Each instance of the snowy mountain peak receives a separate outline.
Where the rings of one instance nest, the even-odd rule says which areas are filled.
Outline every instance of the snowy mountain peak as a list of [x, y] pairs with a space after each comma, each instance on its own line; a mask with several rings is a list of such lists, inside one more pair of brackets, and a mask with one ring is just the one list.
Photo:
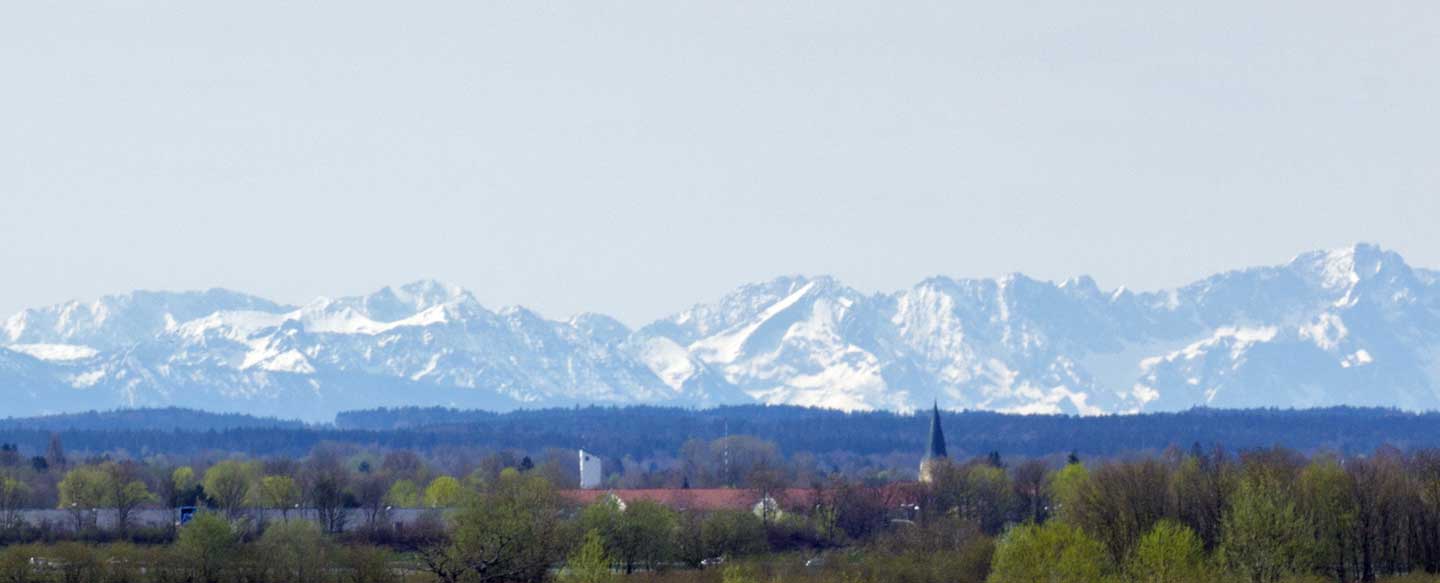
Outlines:
[[107, 296], [91, 301], [72, 301], [43, 308], [27, 309], [6, 320], [5, 335], [9, 343], [62, 344], [85, 345], [101, 348], [110, 348], [142, 342], [182, 322], [208, 315], [217, 311], [246, 310], [280, 312], [291, 308], [258, 297], [219, 288], [190, 292], [167, 292], [141, 291]]
[[383, 290], [389, 292], [390, 296], [412, 308], [417, 312], [439, 305], [462, 303], [474, 301], [473, 295], [459, 286], [445, 283], [436, 280], [426, 279], [405, 284], [396, 289], [388, 287]]
[[1077, 291], [1084, 294], [1099, 294], [1101, 291], [1095, 280], [1090, 275], [1083, 275], [1070, 278], [1060, 284], [1059, 287], [1063, 289]]
[[449, 305], [466, 305], [479, 308], [479, 304], [471, 293], [458, 286], [448, 284], [434, 280], [419, 280], [396, 287], [388, 286], [368, 295], [343, 298], [336, 300], [335, 304], [352, 308], [358, 313], [378, 322], [386, 323], [398, 321], [413, 317], [432, 308]]
[[1291, 261], [1289, 266], [1323, 285], [1327, 289], [1348, 289], [1365, 280], [1381, 278], [1387, 275], [1394, 277], [1410, 277], [1410, 268], [1398, 253], [1386, 250], [1374, 244], [1362, 243], [1353, 246], [1326, 251], [1319, 251], [1302, 254]]
[[582, 313], [571, 318], [568, 323], [570, 327], [587, 336], [608, 341], [621, 341], [631, 334], [631, 330], [619, 321], [606, 315], [591, 313]]
[[1411, 267], [1395, 252], [1366, 244], [1302, 254], [1287, 264], [1226, 272], [1177, 289], [1148, 292], [1103, 289], [1087, 276], [1049, 283], [1019, 274], [973, 279], [934, 277], [893, 293], [865, 294], [830, 277], [787, 276], [748, 285], [635, 330], [607, 316], [587, 313], [556, 322], [518, 305], [489, 312], [462, 288], [428, 280], [292, 307], [224, 290], [197, 292], [138, 292], [23, 311], [5, 320], [0, 339], [0, 398], [13, 405], [11, 414], [117, 406], [172, 405], [322, 419], [341, 409], [425, 404], [491, 408], [599, 403], [645, 403], [702, 406], [723, 403], [783, 403], [849, 409], [914, 410], [936, 401], [948, 408], [1075, 414], [1244, 406], [1379, 405], [1421, 409], [1440, 408], [1440, 273]]

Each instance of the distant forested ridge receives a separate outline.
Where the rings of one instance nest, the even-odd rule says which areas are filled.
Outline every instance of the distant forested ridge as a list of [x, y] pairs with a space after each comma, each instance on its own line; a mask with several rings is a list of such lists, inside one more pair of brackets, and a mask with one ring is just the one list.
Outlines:
[[[475, 435], [504, 442], [508, 448], [540, 443], [545, 446], [619, 449], [614, 454], [643, 455], [655, 450], [672, 451], [689, 438], [714, 439], [726, 435], [749, 435], [775, 442], [785, 451], [844, 451], [863, 455], [921, 451], [929, 424], [925, 415], [884, 412], [852, 412], [798, 407], [746, 405], [697, 410], [651, 407], [547, 409], [499, 413], [438, 408], [382, 409], [339, 413], [335, 426], [343, 430], [391, 431]], [[1182, 412], [1108, 416], [1022, 415], [987, 412], [941, 412], [952, 455], [979, 455], [994, 451], [1007, 455], [1039, 456], [1073, 451], [1093, 455], [1115, 455], [1199, 444], [1244, 449], [1279, 445], [1303, 451], [1330, 450], [1343, 453], [1367, 452], [1384, 443], [1403, 449], [1440, 446], [1440, 412], [1414, 413], [1390, 409], [1341, 407], [1303, 410], [1258, 409], [1232, 410], [1198, 408]]]
[[152, 408], [148, 409], [126, 409], [50, 415], [33, 417], [0, 419], [0, 430], [28, 429], [53, 431], [60, 430], [90, 430], [95, 431], [148, 429], [166, 431], [204, 431], [240, 428], [281, 428], [296, 429], [305, 427], [304, 422], [230, 413], [217, 413], [181, 408]]
[[[322, 441], [423, 451], [452, 447], [539, 452], [549, 448], [582, 448], [608, 456], [641, 458], [674, 454], [690, 439], [714, 440], [725, 435], [749, 435], [773, 442], [784, 452], [920, 455], [928, 425], [924, 416], [877, 412], [850, 413], [797, 407], [748, 405], [699, 410], [655, 407], [542, 409], [501, 413], [435, 408], [382, 409], [341, 413], [332, 426], [306, 426], [298, 422], [172, 409], [144, 409], [0, 421], [0, 442], [15, 443], [32, 456], [44, 450], [53, 432], [73, 451], [97, 453], [120, 451], [133, 455], [235, 452], [258, 456], [303, 455]], [[1119, 456], [1198, 444], [1236, 450], [1280, 445], [1298, 450], [1364, 454], [1386, 444], [1402, 449], [1440, 446], [1440, 413], [1412, 413], [1387, 409], [1329, 408], [1308, 410], [1227, 410], [1197, 409], [1176, 413], [1089, 417], [961, 412], [944, 413], [944, 423], [952, 456], [963, 457], [995, 452], [1008, 456], [1038, 457], [1075, 451], [1086, 456]]]

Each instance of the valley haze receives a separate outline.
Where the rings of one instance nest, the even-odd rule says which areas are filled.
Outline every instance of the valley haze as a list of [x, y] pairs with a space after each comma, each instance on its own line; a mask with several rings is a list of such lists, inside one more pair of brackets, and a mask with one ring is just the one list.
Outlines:
[[1303, 253], [1286, 264], [1225, 272], [1176, 289], [1150, 292], [1100, 289], [1088, 276], [1055, 283], [1014, 275], [983, 279], [931, 278], [893, 293], [866, 294], [829, 277], [790, 276], [742, 286], [721, 297], [635, 329], [602, 314], [584, 314], [559, 322], [518, 306], [491, 311], [462, 288], [426, 280], [352, 297], [320, 298], [298, 307], [224, 289], [187, 292], [135, 292], [20, 311], [0, 326], [0, 389], [7, 415], [20, 416], [114, 408], [178, 407], [324, 421], [344, 410], [417, 405], [502, 410], [587, 404], [695, 406], [760, 403], [856, 410], [911, 411], [938, 402], [941, 408], [1023, 413], [1107, 414], [1223, 407], [1385, 406], [1413, 410], [1440, 409], [1440, 272], [1408, 265], [1398, 253], [1363, 243], [1345, 249]]

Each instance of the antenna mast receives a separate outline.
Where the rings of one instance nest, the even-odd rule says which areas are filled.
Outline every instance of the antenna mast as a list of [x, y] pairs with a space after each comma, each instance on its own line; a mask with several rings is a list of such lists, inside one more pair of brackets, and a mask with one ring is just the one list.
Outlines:
[[728, 425], [728, 419], [724, 419], [724, 430], [723, 467], [725, 478], [730, 487], [734, 488], [734, 481], [732, 478], [730, 470], [730, 447]]

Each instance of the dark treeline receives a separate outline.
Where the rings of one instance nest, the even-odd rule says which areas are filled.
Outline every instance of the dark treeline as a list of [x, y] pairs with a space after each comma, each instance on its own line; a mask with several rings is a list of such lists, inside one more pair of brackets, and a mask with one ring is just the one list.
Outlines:
[[168, 408], [128, 409], [101, 412], [95, 411], [41, 416], [37, 417], [0, 419], [0, 430], [37, 430], [48, 431], [65, 430], [120, 431], [137, 429], [199, 432], [239, 428], [283, 428], [298, 429], [306, 426], [303, 422], [230, 413], [216, 413], [172, 407]]
[[[614, 455], [648, 455], [658, 450], [671, 451], [690, 438], [715, 439], [728, 433], [750, 435], [773, 442], [786, 451], [845, 451], [861, 455], [918, 451], [925, 445], [927, 416], [879, 412], [848, 412], [800, 407], [751, 405], [697, 410], [652, 407], [551, 409], [503, 413], [435, 408], [383, 409], [340, 413], [335, 424], [344, 429], [388, 430], [393, 429], [465, 434], [509, 441], [502, 447], [520, 447], [531, 442], [554, 446], [593, 442], [615, 450]], [[1324, 449], [1347, 453], [1367, 452], [1385, 444], [1405, 449], [1440, 445], [1440, 434], [1432, 430], [1440, 423], [1440, 413], [1412, 413], [1389, 409], [1336, 407], [1304, 410], [1221, 410], [1198, 408], [1183, 412], [1087, 417], [1060, 415], [1021, 415], [986, 412], [942, 413], [951, 447], [967, 456], [997, 451], [1006, 455], [1041, 456], [1072, 451], [1104, 456], [1141, 451], [1160, 451], [1172, 445], [1219, 444], [1238, 449], [1279, 446], [1306, 451]], [[566, 444], [544, 442], [559, 437]]]
[[[87, 452], [123, 451], [131, 455], [189, 455], [201, 452], [235, 452], [258, 456], [301, 456], [323, 441], [425, 452], [451, 447], [479, 447], [539, 452], [549, 448], [584, 448], [609, 456], [641, 459], [675, 452], [690, 439], [714, 440], [728, 433], [750, 435], [774, 443], [785, 452], [845, 452], [856, 455], [919, 455], [927, 422], [922, 416], [882, 412], [852, 413], [794, 407], [739, 406], [700, 410], [650, 407], [553, 409], [499, 413], [431, 408], [362, 411], [339, 414], [335, 426], [317, 427], [237, 416], [207, 416], [179, 410], [143, 410], [0, 422], [0, 442], [15, 443], [31, 455], [44, 449], [55, 431], [72, 450]], [[1221, 444], [1236, 450], [1279, 445], [1307, 452], [1324, 450], [1347, 454], [1365, 453], [1386, 444], [1405, 450], [1440, 445], [1440, 413], [1412, 413], [1383, 409], [1332, 408], [1308, 410], [1193, 410], [1176, 413], [1086, 417], [969, 412], [944, 414], [952, 450], [963, 456], [996, 452], [1009, 456], [1037, 457], [1075, 451], [1090, 457], [1161, 451], [1172, 445]]]

